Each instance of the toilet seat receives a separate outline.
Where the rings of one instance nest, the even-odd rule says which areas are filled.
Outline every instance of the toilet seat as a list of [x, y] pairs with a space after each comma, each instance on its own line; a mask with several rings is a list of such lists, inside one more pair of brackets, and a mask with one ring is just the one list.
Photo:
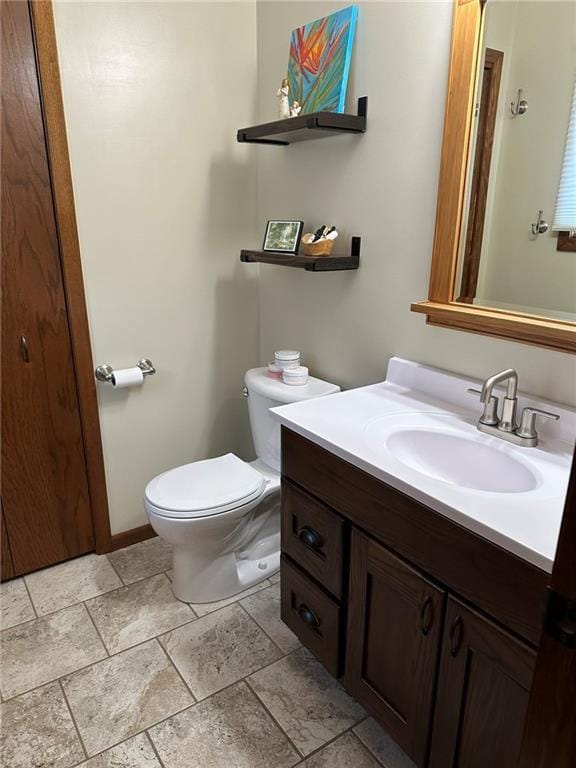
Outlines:
[[264, 493], [267, 483], [265, 477], [232, 453], [219, 457], [187, 464], [168, 471], [154, 478], [146, 488], [145, 495], [146, 501], [164, 517], [179, 519], [191, 519], [214, 516], [238, 508], [258, 499]]

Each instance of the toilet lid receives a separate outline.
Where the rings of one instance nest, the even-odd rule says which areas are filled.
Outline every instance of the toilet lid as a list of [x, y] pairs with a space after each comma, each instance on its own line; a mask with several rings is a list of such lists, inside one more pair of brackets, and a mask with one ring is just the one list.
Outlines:
[[170, 470], [154, 478], [146, 487], [146, 499], [155, 507], [161, 509], [164, 516], [189, 518], [207, 516], [233, 509], [259, 497], [263, 491], [266, 484], [266, 478], [232, 453], [220, 457], [192, 463]]

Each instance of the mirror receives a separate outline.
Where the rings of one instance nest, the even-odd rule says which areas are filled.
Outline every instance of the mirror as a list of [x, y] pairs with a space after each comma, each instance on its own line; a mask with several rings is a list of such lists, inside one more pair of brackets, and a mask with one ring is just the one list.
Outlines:
[[506, 338], [575, 353], [576, 349], [576, 0], [454, 0], [455, 8], [433, 253], [428, 299], [412, 305], [412, 310], [426, 315], [429, 324]]
[[562, 237], [553, 227], [574, 91], [576, 68], [576, 2], [506, 0], [488, 2], [485, 9], [480, 46], [463, 217], [459, 249], [456, 301], [529, 313], [576, 322], [576, 238]]

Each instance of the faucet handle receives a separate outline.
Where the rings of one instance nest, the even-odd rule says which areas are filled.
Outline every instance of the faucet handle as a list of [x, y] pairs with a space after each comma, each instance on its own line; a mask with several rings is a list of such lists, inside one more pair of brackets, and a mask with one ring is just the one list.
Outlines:
[[[492, 394], [484, 405], [484, 410], [479, 420], [481, 424], [492, 426], [496, 426], [499, 424], [498, 411], [498, 407], [499, 401], [497, 397]], [[482, 391], [474, 388], [468, 388], [467, 391], [472, 394], [480, 396], [482, 395]]]
[[548, 419], [557, 421], [560, 417], [559, 415], [542, 409], [531, 407], [525, 407], [522, 413], [521, 424], [517, 431], [517, 436], [533, 440], [537, 440], [538, 436], [535, 427], [536, 418], [539, 416]]

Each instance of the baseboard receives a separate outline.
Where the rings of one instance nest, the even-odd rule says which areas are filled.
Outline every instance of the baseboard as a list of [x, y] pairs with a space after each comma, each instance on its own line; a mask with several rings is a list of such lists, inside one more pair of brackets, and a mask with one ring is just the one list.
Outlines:
[[147, 524], [142, 526], [118, 533], [111, 536], [110, 551], [113, 551], [147, 540], [157, 535], [150, 524]]

